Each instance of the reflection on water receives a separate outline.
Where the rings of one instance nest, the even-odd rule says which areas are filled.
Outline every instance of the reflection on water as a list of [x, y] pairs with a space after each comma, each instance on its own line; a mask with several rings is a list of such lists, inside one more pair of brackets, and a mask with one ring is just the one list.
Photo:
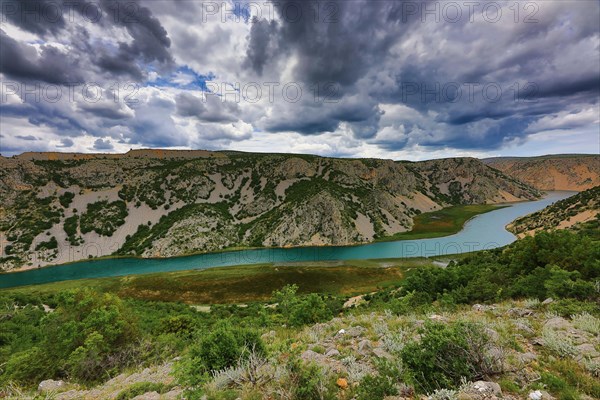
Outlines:
[[516, 218], [539, 210], [554, 202], [572, 196], [575, 192], [552, 192], [542, 200], [512, 204], [508, 207], [478, 215], [466, 223], [464, 229], [455, 235], [439, 238], [385, 242], [356, 246], [338, 247], [334, 246], [281, 249], [263, 249], [207, 254], [184, 257], [157, 259], [113, 259], [79, 262], [71, 264], [0, 275], [0, 288], [77, 279], [116, 276], [134, 274], [210, 268], [210, 267], [266, 263], [389, 258], [426, 257], [440, 255], [455, 254], [499, 247], [509, 244], [515, 240], [515, 236], [505, 230], [505, 226]]

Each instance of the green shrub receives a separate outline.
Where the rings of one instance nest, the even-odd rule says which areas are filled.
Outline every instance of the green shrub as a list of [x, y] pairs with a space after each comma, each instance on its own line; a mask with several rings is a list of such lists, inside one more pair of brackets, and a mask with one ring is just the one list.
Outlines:
[[80, 222], [80, 229], [83, 234], [94, 231], [100, 235], [107, 236], [112, 236], [119, 226], [123, 225], [128, 214], [127, 208], [125, 202], [120, 200], [109, 203], [105, 199], [88, 205], [85, 213], [81, 215]]
[[49, 376], [53, 376], [57, 370], [57, 366], [53, 364], [45, 355], [42, 349], [38, 347], [33, 347], [25, 351], [14, 354], [11, 356], [3, 367], [3, 380], [17, 382], [26, 385], [33, 385], [38, 383]]
[[403, 363], [408, 369], [409, 376], [419, 390], [425, 393], [430, 393], [437, 389], [454, 389], [460, 385], [461, 379], [465, 378], [470, 381], [485, 378], [498, 372], [502, 361], [488, 357], [490, 346], [489, 339], [480, 326], [470, 322], [458, 322], [451, 325], [436, 323], [426, 323], [425, 327], [420, 330], [421, 340], [407, 343], [400, 353]]
[[194, 321], [192, 317], [188, 315], [178, 315], [170, 317], [161, 320], [160, 327], [160, 333], [173, 334], [178, 335], [186, 337], [190, 336], [194, 330]]
[[50, 250], [55, 249], [58, 247], [58, 243], [56, 237], [52, 236], [48, 241], [44, 241], [39, 243], [35, 248], [36, 251], [45, 250]]
[[292, 326], [300, 326], [306, 324], [321, 322], [331, 319], [333, 315], [332, 311], [325, 300], [320, 295], [313, 293], [306, 296], [301, 296], [297, 295], [298, 285], [287, 285], [280, 290], [273, 293], [273, 300], [278, 303], [277, 309], [282, 315], [287, 323]]
[[290, 374], [290, 379], [293, 386], [294, 399], [301, 400], [311, 400], [315, 399], [328, 400], [332, 400], [336, 398], [335, 393], [336, 393], [335, 384], [320, 366], [313, 363], [305, 364], [296, 359], [289, 364]]
[[600, 313], [597, 304], [589, 302], [581, 301], [573, 299], [559, 299], [551, 303], [548, 307], [549, 311], [556, 313], [563, 317], [570, 317], [570, 316], [582, 313], [588, 313], [594, 315], [600, 315]]
[[59, 201], [63, 208], [67, 209], [70, 205], [75, 196], [74, 193], [66, 191], [63, 195], [59, 196]]
[[253, 330], [233, 326], [225, 322], [220, 322], [214, 329], [207, 334], [200, 336], [196, 342], [190, 346], [188, 353], [178, 368], [180, 378], [184, 384], [196, 387], [205, 382], [211, 371], [220, 370], [234, 366], [248, 357], [251, 351], [261, 354], [265, 354], [265, 348], [259, 334]]
[[378, 374], [365, 376], [361, 381], [357, 391], [357, 400], [383, 399], [387, 396], [394, 396], [400, 394], [397, 386], [402, 380], [402, 376], [403, 372], [401, 367], [396, 363], [386, 359], [375, 359], [375, 364]]

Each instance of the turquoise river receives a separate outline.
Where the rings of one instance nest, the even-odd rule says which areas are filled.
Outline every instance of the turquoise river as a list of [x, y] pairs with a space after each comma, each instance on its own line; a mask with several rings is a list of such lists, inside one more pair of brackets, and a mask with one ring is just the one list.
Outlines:
[[149, 259], [133, 258], [104, 259], [85, 261], [42, 268], [32, 269], [20, 272], [0, 274], [0, 288], [4, 288], [69, 280], [196, 269], [203, 269], [214, 267], [263, 263], [278, 263], [335, 260], [424, 257], [455, 254], [504, 246], [513, 242], [516, 238], [504, 227], [517, 218], [539, 210], [550, 204], [575, 194], [575, 192], [551, 192], [541, 200], [526, 202], [513, 203], [508, 206], [475, 217], [468, 221], [459, 233], [449, 236], [438, 238], [382, 242], [353, 246], [302, 247], [298, 248], [267, 248], [195, 255], [182, 257]]

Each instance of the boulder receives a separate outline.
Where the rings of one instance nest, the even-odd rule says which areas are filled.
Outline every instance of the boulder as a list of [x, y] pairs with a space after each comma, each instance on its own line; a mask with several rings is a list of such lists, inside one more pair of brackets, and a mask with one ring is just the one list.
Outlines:
[[572, 326], [570, 322], [565, 319], [561, 317], [556, 317], [549, 319], [544, 325], [545, 328], [547, 328], [555, 330], [567, 330], [572, 329]]
[[461, 389], [457, 396], [458, 400], [495, 400], [499, 399], [502, 395], [500, 385], [494, 382], [478, 381], [470, 384], [466, 387]]
[[52, 392], [57, 392], [65, 388], [66, 385], [64, 381], [60, 380], [55, 380], [49, 379], [41, 382], [38, 386], [38, 391], [43, 393]]
[[310, 362], [316, 362], [321, 364], [324, 363], [325, 357], [324, 355], [317, 353], [312, 350], [307, 350], [302, 353], [300, 357], [303, 361]]
[[543, 305], [547, 305], [552, 303], [553, 302], [555, 301], [551, 298], [548, 298], [544, 300], [541, 304]]
[[478, 381], [473, 384], [473, 389], [474, 389], [481, 393], [487, 393], [497, 395], [501, 394], [501, 390], [500, 385], [494, 382], [480, 381]]
[[371, 342], [370, 341], [365, 339], [365, 340], [360, 341], [358, 344], [358, 349], [359, 353], [363, 354], [367, 354], [371, 352], [372, 348]]
[[511, 308], [506, 312], [508, 315], [522, 317], [532, 316], [534, 313], [534, 311], [530, 309], [518, 308]]
[[346, 331], [346, 335], [350, 337], [359, 337], [363, 335], [366, 331], [366, 330], [364, 327], [360, 326], [355, 326], [348, 328]]
[[261, 335], [261, 338], [264, 340], [268, 340], [274, 338], [276, 336], [276, 332], [273, 330], [270, 331]]
[[485, 334], [487, 335], [489, 339], [495, 342], [497, 342], [500, 338], [500, 336], [497, 331], [488, 327], [487, 326], [484, 330]]
[[589, 358], [591, 359], [595, 358], [600, 357], [600, 353], [595, 349], [595, 346], [589, 343], [587, 343], [576, 346], [576, 349], [578, 354], [577, 359]]
[[337, 349], [333, 348], [332, 348], [328, 350], [327, 351], [325, 354], [326, 357], [336, 357], [340, 355], [340, 353]]
[[448, 322], [448, 319], [445, 317], [441, 315], [435, 314], [433, 314], [429, 316], [429, 318], [430, 320], [435, 322], [444, 323]]

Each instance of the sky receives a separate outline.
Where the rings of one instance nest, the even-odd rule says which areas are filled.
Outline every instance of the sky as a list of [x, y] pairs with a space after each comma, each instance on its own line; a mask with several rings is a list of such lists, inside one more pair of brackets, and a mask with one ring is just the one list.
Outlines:
[[562, 153], [600, 153], [600, 1], [409, 1], [349, 0], [319, 1], [79, 0], [0, 0], [0, 155], [9, 156], [26, 151], [123, 152], [138, 148], [198, 149], [301, 153], [340, 157], [369, 157], [416, 160], [460, 156], [528, 156]]

